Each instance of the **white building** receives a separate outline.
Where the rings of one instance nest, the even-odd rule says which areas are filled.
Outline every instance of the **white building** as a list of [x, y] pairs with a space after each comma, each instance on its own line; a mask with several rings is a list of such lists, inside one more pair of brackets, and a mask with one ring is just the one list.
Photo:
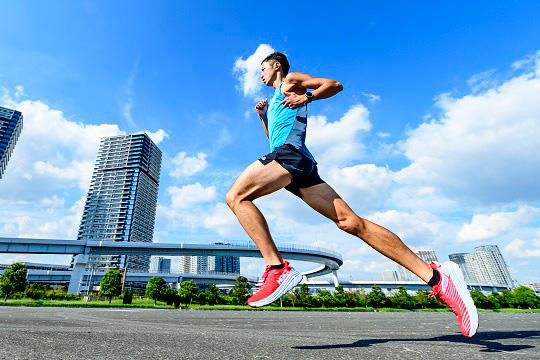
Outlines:
[[[152, 242], [155, 219], [160, 171], [162, 153], [146, 133], [102, 138], [100, 145], [82, 217], [78, 235], [78, 240], [144, 242]], [[140, 255], [98, 255], [91, 256], [88, 264], [88, 268], [105, 270], [110, 269], [126, 268], [130, 271], [148, 271], [149, 267], [150, 256]]]
[[213, 272], [234, 273], [240, 274], [240, 262], [239, 257], [229, 256], [179, 256], [179, 272], [186, 274], [205, 274]]
[[502, 255], [496, 245], [477, 246], [474, 253], [461, 253], [449, 255], [450, 260], [456, 262], [462, 270], [466, 278], [466, 282], [473, 283], [504, 285], [511, 289], [515, 287], [514, 282]]
[[[399, 280], [404, 281], [422, 281], [421, 279], [411, 272], [402, 266], [401, 265], [397, 265], [398, 274]], [[434, 250], [417, 250], [413, 252], [424, 261], [429, 264], [433, 261], [438, 261]]]
[[170, 273], [171, 269], [171, 260], [170, 258], [158, 257], [151, 257], [150, 266], [150, 272], [155, 273]]
[[382, 271], [383, 280], [388, 281], [398, 281], [399, 279], [397, 271], [391, 270], [386, 270]]

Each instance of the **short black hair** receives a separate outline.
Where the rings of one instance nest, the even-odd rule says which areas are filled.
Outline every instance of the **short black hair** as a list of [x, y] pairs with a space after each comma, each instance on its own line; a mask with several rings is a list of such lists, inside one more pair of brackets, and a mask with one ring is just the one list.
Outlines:
[[262, 64], [268, 61], [272, 60], [272, 64], [276, 62], [276, 61], [280, 63], [282, 67], [282, 69], [285, 75], [287, 75], [289, 71], [290, 68], [288, 60], [286, 56], [282, 53], [278, 52], [274, 52], [266, 57], [261, 63]]

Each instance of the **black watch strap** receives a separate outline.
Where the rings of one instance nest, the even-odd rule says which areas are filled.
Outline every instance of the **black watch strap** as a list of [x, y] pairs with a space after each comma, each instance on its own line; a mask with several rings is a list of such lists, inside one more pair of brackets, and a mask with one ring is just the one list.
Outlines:
[[313, 99], [313, 95], [312, 93], [308, 91], [308, 92], [305, 93], [305, 94], [308, 99], [308, 103], [311, 103]]

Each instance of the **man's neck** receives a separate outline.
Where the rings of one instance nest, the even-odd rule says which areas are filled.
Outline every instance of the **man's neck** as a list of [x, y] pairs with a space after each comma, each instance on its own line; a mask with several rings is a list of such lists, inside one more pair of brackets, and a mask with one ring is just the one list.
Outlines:
[[285, 77], [286, 76], [281, 73], [282, 72], [278, 72], [276, 75], [276, 79], [274, 81], [272, 85], [275, 90], [283, 81]]

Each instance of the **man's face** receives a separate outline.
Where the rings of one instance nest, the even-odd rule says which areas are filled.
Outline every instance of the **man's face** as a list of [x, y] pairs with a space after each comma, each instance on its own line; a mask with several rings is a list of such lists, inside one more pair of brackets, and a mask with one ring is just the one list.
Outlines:
[[263, 63], [262, 63], [261, 67], [262, 75], [261, 73], [261, 78], [264, 84], [268, 86], [272, 86], [273, 81], [275, 77], [275, 75], [277, 71], [276, 66], [276, 62], [273, 63], [272, 61], [268, 61]]

